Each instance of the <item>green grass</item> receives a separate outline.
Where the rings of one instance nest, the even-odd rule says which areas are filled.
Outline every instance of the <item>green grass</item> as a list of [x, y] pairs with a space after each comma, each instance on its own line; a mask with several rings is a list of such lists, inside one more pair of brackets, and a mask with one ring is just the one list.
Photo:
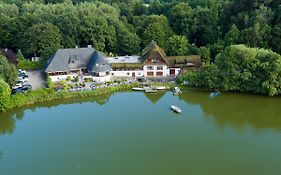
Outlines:
[[86, 91], [72, 92], [56, 92], [52, 89], [48, 88], [39, 90], [32, 91], [25, 93], [21, 94], [17, 94], [11, 95], [5, 98], [0, 98], [0, 112], [3, 112], [7, 110], [19, 107], [32, 105], [32, 104], [49, 101], [57, 100], [62, 99], [79, 98], [88, 97], [92, 97], [101, 95], [117, 91], [129, 89], [137, 85], [135, 84], [132, 84], [128, 85], [124, 85], [116, 87], [99, 88], [95, 90]]

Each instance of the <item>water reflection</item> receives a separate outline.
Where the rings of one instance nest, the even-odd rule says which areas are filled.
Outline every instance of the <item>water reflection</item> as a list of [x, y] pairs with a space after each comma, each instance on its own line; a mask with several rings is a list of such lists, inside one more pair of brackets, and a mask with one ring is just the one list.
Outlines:
[[0, 117], [0, 135], [9, 134], [13, 133], [15, 127], [16, 119], [12, 116], [14, 116], [14, 113], [12, 112], [9, 112], [5, 113], [5, 115], [1, 116]]
[[156, 93], [144, 93], [144, 94], [151, 102], [155, 104], [156, 103], [164, 96], [167, 91], [159, 91]]
[[[205, 114], [205, 117], [212, 117], [217, 125], [220, 127], [224, 127], [229, 125], [237, 129], [241, 129], [247, 125], [250, 125], [258, 129], [269, 128], [280, 130], [281, 128], [281, 116], [279, 112], [281, 108], [281, 97], [273, 98], [260, 96], [256, 96], [233, 94], [224, 94], [219, 97], [210, 99], [208, 93], [196, 91], [186, 91], [177, 98], [184, 101], [188, 104], [196, 104], [201, 106], [202, 110]], [[105, 95], [97, 97], [90, 97], [78, 99], [71, 99], [42, 103], [23, 108], [18, 108], [4, 113], [0, 113], [0, 135], [10, 134], [14, 131], [17, 120], [22, 120], [25, 110], [28, 109], [34, 112], [38, 107], [51, 108], [57, 105], [89, 102], [95, 102], [101, 105], [107, 104], [112, 94], [110, 93]], [[165, 95], [166, 91], [159, 91], [158, 93], [152, 94], [143, 93], [152, 103], [156, 103]]]
[[113, 93], [109, 93], [101, 96], [95, 97], [87, 97], [78, 99], [74, 99], [60, 100], [49, 102], [39, 103], [35, 105], [27, 106], [29, 107], [16, 108], [12, 110], [10, 110], [4, 113], [0, 113], [0, 135], [12, 134], [14, 131], [17, 119], [18, 120], [22, 120], [24, 116], [24, 112], [27, 108], [28, 109], [34, 112], [38, 107], [51, 108], [59, 105], [66, 104], [81, 103], [81, 104], [85, 102], [95, 102], [100, 105], [103, 105], [108, 102], [110, 97]]
[[223, 127], [226, 125], [231, 125], [237, 129], [241, 129], [247, 125], [253, 126], [258, 129], [267, 128], [277, 129], [277, 130], [281, 129], [281, 117], [280, 113], [281, 105], [281, 101], [280, 97], [269, 97], [250, 95], [241, 95], [237, 94], [225, 93], [219, 97], [210, 99], [209, 94], [205, 92], [187, 91], [178, 97], [190, 104], [197, 104], [201, 106], [203, 111], [208, 117], [212, 116], [218, 126]]

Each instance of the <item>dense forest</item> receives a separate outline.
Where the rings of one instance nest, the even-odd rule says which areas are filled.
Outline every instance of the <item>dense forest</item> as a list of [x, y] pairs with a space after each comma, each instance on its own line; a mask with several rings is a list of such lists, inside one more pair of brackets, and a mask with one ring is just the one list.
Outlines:
[[71, 47], [92, 45], [96, 48], [107, 53], [124, 54], [133, 54], [138, 52], [153, 39], [170, 54], [176, 55], [189, 54], [201, 54], [207, 59], [212, 59], [226, 47], [235, 44], [244, 44], [250, 47], [257, 47], [269, 49], [281, 54], [281, 0], [170, 0], [162, 1], [156, 0], [152, 1], [130, 0], [38, 0], [0, 0], [0, 46], [10, 48], [16, 51], [20, 49], [27, 58], [36, 54], [43, 57], [47, 57], [57, 49], [62, 47], [67, 48]]
[[[203, 70], [199, 73], [205, 76], [205, 83], [200, 82], [198, 72], [190, 73], [182, 77], [181, 80], [188, 80], [194, 85], [203, 86], [209, 88], [219, 88], [225, 90], [260, 92], [275, 95], [281, 93], [280, 63], [281, 43], [281, 0], [98, 0], [0, 0], [0, 48], [10, 48], [19, 53], [21, 57], [29, 58], [36, 55], [45, 59], [58, 48], [83, 47], [90, 45], [105, 53], [122, 55], [137, 54], [152, 40], [156, 41], [160, 47], [164, 48], [168, 55], [177, 55], [200, 54], [204, 62]], [[234, 50], [241, 53], [245, 53], [242, 57], [248, 60], [247, 54], [254, 54], [261, 53], [256, 56], [250, 55], [250, 63], [256, 66], [262, 62], [270, 63], [259, 56], [269, 57], [276, 54], [277, 58], [271, 63], [277, 65], [268, 76], [272, 80], [271, 73], [275, 76], [274, 81], [263, 85], [259, 83], [254, 85], [269, 90], [255, 90], [253, 86], [249, 89], [241, 86], [244, 82], [231, 86], [223, 85], [217, 86], [218, 74], [213, 72], [222, 72], [223, 66], [219, 65], [227, 62], [221, 58], [231, 57], [235, 58], [228, 61], [241, 60], [241, 56], [226, 55], [233, 54]], [[237, 72], [243, 72], [246, 67]], [[248, 78], [252, 81], [250, 72]], [[207, 74], [210, 78], [206, 81]], [[231, 65], [237, 65], [237, 61]], [[226, 74], [231, 70], [225, 70]], [[272, 91], [272, 86], [276, 87]]]

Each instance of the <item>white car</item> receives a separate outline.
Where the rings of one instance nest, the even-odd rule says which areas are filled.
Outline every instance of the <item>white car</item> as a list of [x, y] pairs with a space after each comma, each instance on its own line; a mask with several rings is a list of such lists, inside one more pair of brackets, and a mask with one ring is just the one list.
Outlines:
[[18, 69], [18, 72], [22, 74], [26, 74], [28, 73], [24, 70], [20, 69]]
[[27, 82], [28, 80], [28, 78], [26, 77], [18, 77], [19, 82], [20, 81]]
[[23, 84], [21, 83], [17, 83], [16, 85], [11, 88], [13, 89], [17, 89], [23, 87]]

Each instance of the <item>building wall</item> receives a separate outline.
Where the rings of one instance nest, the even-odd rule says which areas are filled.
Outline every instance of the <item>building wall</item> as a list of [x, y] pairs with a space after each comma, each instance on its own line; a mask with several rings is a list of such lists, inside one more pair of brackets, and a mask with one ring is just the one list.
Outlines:
[[[93, 78], [94, 81], [99, 82], [103, 82], [110, 81], [110, 78], [117, 77], [124, 77], [126, 78], [133, 77], [133, 73], [135, 73], [135, 76], [136, 78], [145, 76], [146, 77], [154, 77], [177, 76], [181, 69], [179, 68], [168, 68], [168, 66], [166, 65], [144, 65], [143, 68], [143, 70], [133, 70], [115, 71], [110, 71], [110, 75], [101, 77], [88, 76], [84, 76], [84, 78]], [[57, 82], [63, 80], [67, 80], [65, 79], [69, 76], [72, 78], [78, 76], [77, 74], [68, 74], [70, 75], [65, 75], [49, 76], [53, 82]], [[174, 75], [170, 75], [170, 70], [173, 69], [175, 70], [175, 74]], [[157, 70], [157, 66], [162, 66], [163, 69], [161, 70]], [[149, 68], [147, 67], [152, 66], [152, 70], [147, 69]], [[161, 72], [161, 76], [160, 74], [159, 72]]]
[[83, 79], [88, 78], [92, 78], [93, 81], [97, 83], [100, 83], [107, 82], [111, 81], [111, 76], [109, 75], [101, 77], [89, 76], [84, 76]]
[[[168, 71], [168, 76], [177, 76], [179, 73], [181, 69], [182, 68], [169, 68]], [[174, 75], [170, 74], [170, 70], [174, 70], [175, 74], [174, 72]]]
[[[144, 76], [151, 76], [153, 71], [153, 76], [157, 76], [157, 72], [162, 72], [162, 76], [169, 76], [169, 67], [168, 69], [167, 65], [161, 64], [163, 65], [156, 65], [154, 64], [152, 65], [147, 64], [143, 66], [143, 72]], [[157, 67], [160, 67], [158, 66], [162, 67], [162, 70], [157, 70]], [[149, 68], [152, 67], [152, 69]]]
[[57, 82], [62, 80], [66, 80], [66, 79], [68, 76], [72, 78], [77, 76], [79, 75], [72, 75], [68, 74], [70, 75], [61, 75], [53, 76], [49, 76], [50, 79], [51, 77], [52, 82]]
[[111, 71], [110, 74], [112, 77], [133, 77], [133, 73], [135, 73], [135, 77], [142, 77], [143, 75], [143, 70], [125, 70], [123, 71]]

